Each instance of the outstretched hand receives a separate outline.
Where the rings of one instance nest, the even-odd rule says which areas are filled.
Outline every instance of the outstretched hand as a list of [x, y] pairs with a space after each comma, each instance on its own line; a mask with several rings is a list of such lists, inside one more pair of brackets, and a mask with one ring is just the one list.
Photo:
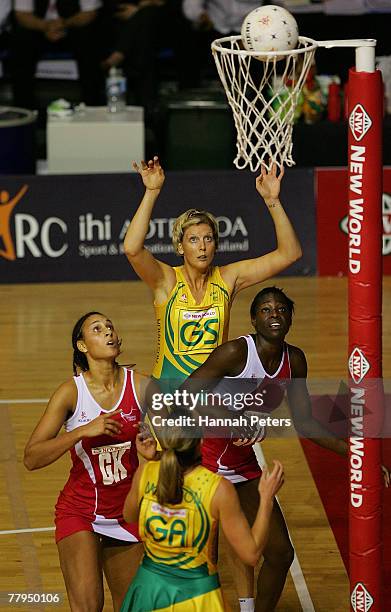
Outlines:
[[279, 175], [277, 175], [277, 165], [273, 163], [269, 172], [263, 167], [262, 167], [260, 175], [256, 179], [256, 188], [259, 194], [262, 196], [266, 203], [268, 203], [268, 200], [275, 200], [279, 198], [281, 183], [281, 181], [284, 175], [284, 168], [281, 170]]
[[273, 460], [274, 466], [272, 471], [270, 473], [267, 468], [263, 469], [262, 476], [259, 482], [258, 488], [261, 499], [266, 497], [273, 498], [277, 493], [282, 486], [284, 482], [284, 472], [283, 465], [277, 460]]
[[160, 164], [159, 160], [156, 155], [153, 160], [149, 160], [147, 164], [143, 159], [140, 163], [140, 167], [134, 160], [132, 166], [141, 175], [145, 188], [151, 190], [160, 190], [164, 183], [165, 178], [164, 171]]
[[144, 423], [140, 423], [138, 426], [139, 432], [136, 437], [136, 447], [137, 451], [144, 459], [148, 460], [152, 460], [156, 457], [157, 443], [148, 425]]

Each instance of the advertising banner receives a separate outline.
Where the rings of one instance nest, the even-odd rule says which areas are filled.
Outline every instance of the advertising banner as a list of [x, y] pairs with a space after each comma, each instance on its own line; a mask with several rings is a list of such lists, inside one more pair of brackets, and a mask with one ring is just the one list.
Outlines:
[[[318, 274], [325, 276], [346, 275], [348, 270], [348, 171], [344, 168], [317, 168], [315, 172], [317, 197], [317, 237], [318, 259]], [[391, 168], [384, 168], [383, 175], [382, 213], [383, 229], [383, 274], [391, 274]]]
[[[2, 283], [129, 280], [137, 278], [123, 253], [123, 242], [129, 222], [136, 210], [144, 191], [141, 179], [137, 174], [112, 174], [108, 175], [46, 176], [0, 176], [0, 278]], [[165, 184], [154, 210], [145, 244], [156, 257], [172, 265], [180, 265], [181, 259], [174, 254], [171, 239], [172, 226], [177, 215], [190, 208], [206, 209], [213, 213], [219, 220], [220, 243], [216, 261], [221, 264], [262, 255], [274, 249], [276, 245], [274, 228], [265, 204], [255, 189], [255, 178], [251, 173], [234, 171], [204, 172], [168, 172]], [[281, 199], [303, 246], [303, 257], [283, 273], [290, 274], [314, 274], [316, 270], [315, 210], [313, 188], [313, 170], [294, 170], [284, 176]]]

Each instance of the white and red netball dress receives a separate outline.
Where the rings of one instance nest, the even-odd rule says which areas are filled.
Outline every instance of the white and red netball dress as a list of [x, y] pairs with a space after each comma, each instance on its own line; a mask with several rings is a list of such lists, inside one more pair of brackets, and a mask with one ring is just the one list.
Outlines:
[[[291, 379], [291, 372], [288, 345], [284, 343], [283, 353], [279, 366], [273, 376], [267, 373], [259, 357], [253, 335], [241, 336], [247, 341], [247, 361], [241, 373], [234, 377], [224, 377], [213, 390], [213, 393], [217, 393], [221, 396], [228, 392], [232, 394], [236, 392], [251, 393], [261, 392], [266, 389], [268, 385], [275, 384], [277, 388], [281, 387], [280, 399], [282, 399], [287, 382]], [[237, 483], [258, 478], [262, 473], [253, 450], [252, 446], [237, 446], [233, 445], [234, 439], [230, 438], [204, 438], [202, 446], [202, 464], [207, 468], [223, 476], [232, 482]], [[268, 412], [267, 404], [260, 408], [260, 412]], [[243, 379], [243, 388], [239, 382], [239, 379]]]
[[100, 415], [120, 410], [113, 418], [123, 424], [121, 433], [114, 437], [103, 435], [91, 438], [84, 438], [71, 449], [72, 466], [68, 480], [58, 499], [55, 510], [56, 542], [76, 532], [86, 530], [130, 543], [138, 541], [138, 533], [137, 524], [125, 524], [122, 514], [123, 505], [127, 494], [131, 486], [133, 476], [138, 466], [138, 461], [135, 441], [138, 430], [133, 426], [140, 421], [141, 409], [134, 387], [134, 373], [124, 368], [124, 380], [121, 395], [116, 405], [110, 410], [103, 410], [92, 396], [82, 374], [74, 378], [78, 393], [78, 398], [75, 411], [65, 424], [66, 431], [71, 431], [91, 421]]

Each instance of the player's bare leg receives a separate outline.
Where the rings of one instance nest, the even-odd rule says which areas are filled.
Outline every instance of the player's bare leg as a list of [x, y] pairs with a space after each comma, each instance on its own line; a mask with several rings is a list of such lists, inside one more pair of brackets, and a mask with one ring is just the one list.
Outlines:
[[114, 546], [104, 546], [102, 553], [103, 568], [106, 579], [112, 596], [114, 612], [119, 611], [127, 590], [137, 571], [143, 554], [143, 546], [140, 542], [135, 544]]
[[246, 599], [254, 597], [254, 567], [246, 565], [240, 560], [224, 537], [224, 543], [227, 553], [227, 557], [231, 574], [234, 582], [237, 595], [239, 599]]
[[[277, 501], [275, 499], [270, 525], [268, 542], [264, 551], [263, 560], [257, 580], [257, 592], [255, 606], [255, 612], [273, 612], [278, 602], [285, 584], [287, 574], [294, 557], [294, 551], [282, 513]], [[254, 522], [259, 502], [258, 485], [258, 479], [238, 484], [236, 487], [243, 510], [250, 524]]]
[[100, 554], [101, 544], [97, 535], [88, 531], [80, 531], [60, 540], [57, 545], [58, 549], [61, 569], [63, 574], [71, 611], [76, 612], [101, 612], [103, 608], [104, 596]]

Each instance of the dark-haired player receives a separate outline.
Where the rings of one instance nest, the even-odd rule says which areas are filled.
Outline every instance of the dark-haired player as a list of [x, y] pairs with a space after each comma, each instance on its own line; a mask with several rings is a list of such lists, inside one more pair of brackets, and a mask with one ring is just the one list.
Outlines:
[[[106, 578], [112, 596], [114, 610], [118, 611], [129, 584], [137, 569], [142, 552], [136, 524], [126, 524], [122, 516], [122, 508], [138, 464], [137, 451], [147, 459], [155, 457], [156, 443], [149, 436], [146, 440], [138, 431], [141, 414], [143, 376], [118, 365], [116, 360], [120, 353], [120, 340], [110, 319], [101, 313], [89, 312], [79, 319], [73, 330], [72, 341], [74, 353], [73, 364], [75, 376], [61, 385], [53, 394], [25, 449], [24, 464], [31, 471], [51, 464], [70, 450], [72, 466], [69, 478], [58, 498], [55, 515], [56, 537], [61, 567], [68, 595], [71, 610], [102, 610], [104, 601], [103, 574]], [[64, 425], [65, 432], [60, 433]]]
[[[307, 363], [302, 349], [284, 342], [291, 325], [295, 303], [278, 287], [266, 287], [256, 295], [250, 309], [251, 321], [256, 333], [232, 340], [216, 348], [201, 367], [192, 373], [185, 385], [193, 393], [203, 389], [212, 389], [215, 394], [264, 391], [265, 405], [261, 407], [262, 413], [269, 409], [268, 396], [273, 395], [273, 409], [278, 406], [286, 392], [296, 430], [304, 437], [309, 437], [318, 444], [342, 454], [346, 454], [346, 443], [330, 436], [312, 416], [311, 405], [306, 383]], [[258, 577], [256, 602], [252, 599], [254, 591], [254, 571], [252, 567], [243, 565], [235, 555], [233, 559], [235, 569], [233, 573], [242, 611], [270, 612], [276, 606], [285, 583], [287, 574], [294, 557], [294, 551], [280, 507], [275, 501], [271, 520], [269, 540], [263, 554], [264, 559]], [[262, 472], [251, 444], [238, 446], [234, 438], [205, 438], [202, 447], [203, 465], [211, 470], [223, 475], [235, 484], [243, 509], [251, 525], [258, 505], [258, 483]]]

